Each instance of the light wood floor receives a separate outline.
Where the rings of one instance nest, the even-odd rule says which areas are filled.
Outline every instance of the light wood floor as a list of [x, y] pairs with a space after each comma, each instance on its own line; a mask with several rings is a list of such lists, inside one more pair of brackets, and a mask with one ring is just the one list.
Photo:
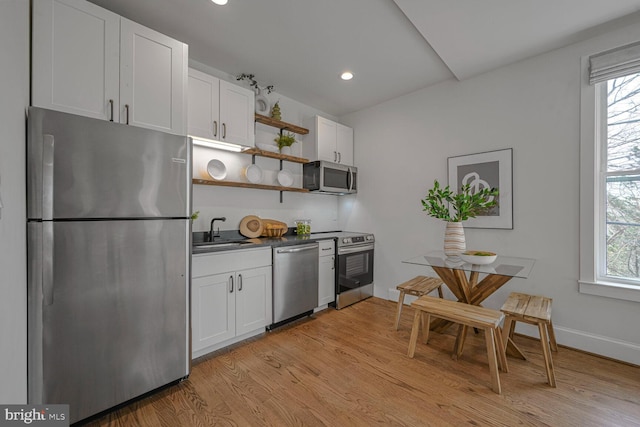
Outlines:
[[372, 298], [338, 311], [330, 309], [307, 319], [195, 361], [188, 380], [98, 419], [91, 424], [95, 426], [301, 426], [421, 426], [425, 425], [568, 426], [640, 426], [640, 368], [589, 355], [562, 347], [553, 354], [558, 387], [548, 387], [538, 341], [516, 335], [515, 341], [528, 357], [527, 361], [508, 358], [510, 373], [500, 373], [503, 395], [498, 395], [491, 391], [486, 352], [482, 335], [469, 334], [461, 360], [455, 361], [449, 357], [455, 338], [455, 327], [443, 334], [432, 333], [429, 345], [419, 344], [413, 360], [406, 357], [413, 312], [410, 308], [404, 309], [399, 331], [393, 330], [395, 303], [377, 298]]

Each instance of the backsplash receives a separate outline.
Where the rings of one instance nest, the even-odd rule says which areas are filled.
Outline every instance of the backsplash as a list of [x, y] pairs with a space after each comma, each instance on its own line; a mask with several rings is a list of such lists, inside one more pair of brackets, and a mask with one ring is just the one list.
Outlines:
[[286, 223], [289, 227], [293, 227], [295, 219], [310, 219], [312, 232], [339, 230], [338, 215], [338, 197], [352, 197], [288, 192], [283, 193], [283, 203], [279, 203], [279, 192], [275, 191], [242, 188], [193, 185], [193, 211], [199, 211], [199, 216], [193, 223], [193, 231], [209, 231], [211, 219], [215, 217], [227, 217], [225, 222], [216, 222], [216, 229], [225, 230], [237, 230], [242, 218], [247, 215], [256, 215], [262, 218], [275, 219]]

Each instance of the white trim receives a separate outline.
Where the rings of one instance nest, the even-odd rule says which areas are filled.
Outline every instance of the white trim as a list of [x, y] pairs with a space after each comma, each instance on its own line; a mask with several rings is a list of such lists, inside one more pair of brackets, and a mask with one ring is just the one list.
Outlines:
[[[595, 354], [636, 365], [640, 365], [640, 345], [630, 342], [572, 329], [564, 327], [559, 327], [554, 324], [554, 329], [558, 343], [565, 346]], [[558, 352], [562, 352], [561, 348]]]
[[579, 283], [579, 287], [580, 293], [606, 297], [631, 301], [640, 302], [640, 287], [633, 285], [628, 285], [619, 283], [584, 281], [582, 279]]
[[596, 87], [589, 84], [588, 76], [589, 72], [589, 57], [584, 55], [581, 59], [582, 73], [581, 88], [580, 127], [580, 210], [579, 275], [580, 281], [595, 282], [596, 276], [596, 239], [598, 235], [597, 230], [597, 203], [595, 190], [596, 186], [596, 170], [598, 155], [597, 155], [595, 138], [597, 126], [596, 115]]
[[640, 302], [640, 287], [621, 282], [615, 282], [601, 270], [605, 266], [606, 246], [606, 232], [600, 220], [606, 216], [605, 205], [602, 201], [606, 197], [604, 188], [606, 165], [605, 145], [599, 143], [599, 139], [607, 141], [606, 128], [601, 124], [606, 123], [606, 90], [605, 83], [590, 85], [588, 80], [589, 68], [589, 56], [581, 58], [582, 65], [580, 127], [580, 241], [579, 293], [632, 301]]

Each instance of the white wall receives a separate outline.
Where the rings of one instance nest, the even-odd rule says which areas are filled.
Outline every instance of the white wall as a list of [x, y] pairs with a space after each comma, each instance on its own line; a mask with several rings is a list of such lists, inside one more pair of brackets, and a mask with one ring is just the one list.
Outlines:
[[420, 201], [436, 179], [447, 183], [447, 157], [513, 147], [514, 230], [466, 229], [467, 248], [492, 250], [500, 254], [536, 258], [536, 264], [529, 279], [513, 279], [486, 301], [488, 307], [499, 308], [512, 290], [545, 295], [554, 299], [554, 321], [559, 343], [640, 364], [640, 307], [637, 303], [578, 293], [579, 215], [579, 120], [581, 70], [580, 57], [638, 40], [640, 32], [640, 23], [608, 34], [460, 82], [449, 81], [344, 117], [343, 121], [355, 128], [355, 156], [361, 183], [356, 202], [340, 203], [341, 218], [347, 229], [360, 228], [375, 232], [376, 238], [375, 295], [387, 298], [389, 288], [425, 270], [403, 264], [402, 260], [430, 250], [441, 250], [445, 224], [424, 214]]
[[25, 110], [29, 103], [29, 2], [24, 0], [1, 0], [0, 5], [0, 58], [0, 106], [0, 197], [4, 206], [0, 213], [0, 286], [2, 293], [0, 300], [0, 403], [26, 403], [26, 365], [27, 361], [26, 336], [26, 249], [25, 146]]
[[[312, 231], [331, 231], [339, 229], [337, 196], [288, 192], [283, 193], [283, 203], [279, 202], [279, 192], [275, 191], [230, 187], [222, 187], [203, 185], [193, 185], [193, 211], [200, 211], [198, 219], [193, 222], [193, 231], [208, 231], [212, 217], [227, 217], [226, 221], [222, 223], [216, 222], [216, 228], [223, 230], [238, 230], [241, 219], [248, 214], [283, 221], [293, 228], [295, 219], [312, 219]], [[225, 181], [248, 182], [243, 174], [244, 169], [252, 163], [251, 155], [240, 154], [196, 146], [193, 153], [193, 170], [194, 178], [209, 179], [206, 169], [210, 159], [219, 159], [226, 165], [228, 173]], [[279, 101], [283, 121], [309, 128], [311, 119], [317, 114], [331, 119], [336, 118], [274, 92], [265, 95], [271, 104]], [[260, 157], [256, 157], [256, 163], [264, 172], [263, 184], [275, 185], [279, 168], [279, 160]], [[278, 135], [279, 129], [256, 123], [256, 142], [275, 145], [274, 138]], [[238, 82], [234, 77], [195, 61], [190, 61], [191, 67], [238, 85], [248, 87], [245, 82]], [[302, 187], [302, 164], [284, 161], [283, 167], [294, 174], [294, 186]], [[296, 135], [297, 142], [292, 147], [292, 155], [301, 156], [302, 146], [305, 142], [305, 136]], [[262, 87], [269, 82], [259, 82]]]

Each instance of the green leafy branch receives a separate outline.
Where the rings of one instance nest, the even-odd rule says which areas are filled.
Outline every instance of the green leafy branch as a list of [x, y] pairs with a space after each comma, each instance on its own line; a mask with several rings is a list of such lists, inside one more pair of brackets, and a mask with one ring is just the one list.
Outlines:
[[[457, 222], [464, 221], [486, 212], [498, 204], [498, 198], [499, 192], [497, 188], [484, 188], [475, 193], [471, 193], [469, 184], [462, 186], [460, 193], [453, 193], [448, 185], [442, 188], [436, 179], [433, 188], [429, 189], [427, 195], [421, 202], [423, 206], [423, 210], [429, 215], [436, 218], [451, 222]], [[449, 205], [453, 208], [455, 215], [451, 216]]]

